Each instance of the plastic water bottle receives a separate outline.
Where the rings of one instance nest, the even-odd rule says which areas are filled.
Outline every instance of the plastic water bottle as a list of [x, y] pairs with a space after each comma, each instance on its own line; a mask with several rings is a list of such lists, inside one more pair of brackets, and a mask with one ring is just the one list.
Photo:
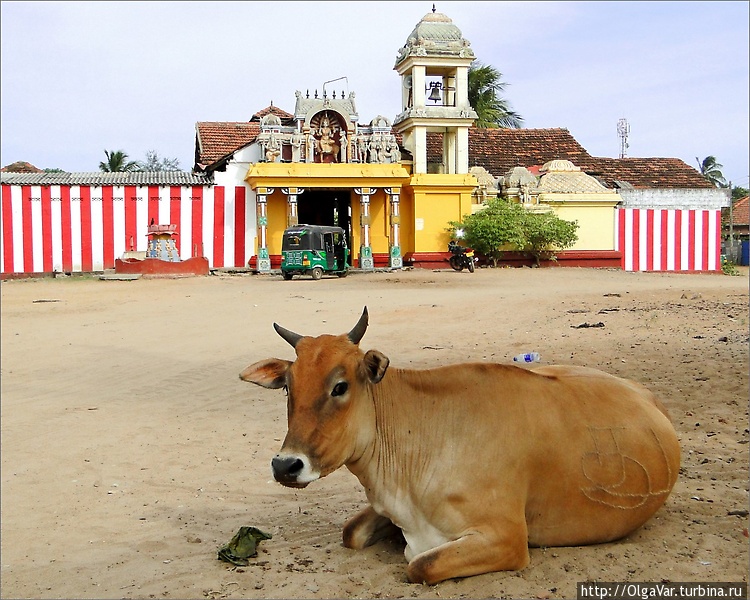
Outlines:
[[513, 357], [513, 362], [527, 363], [540, 362], [540, 354], [537, 352], [532, 352], [530, 353], [526, 353], [517, 355]]

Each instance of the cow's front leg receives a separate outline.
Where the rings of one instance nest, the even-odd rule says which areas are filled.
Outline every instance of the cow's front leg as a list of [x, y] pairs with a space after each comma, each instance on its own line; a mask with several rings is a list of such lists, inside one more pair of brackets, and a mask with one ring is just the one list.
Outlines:
[[495, 531], [486, 532], [474, 531], [458, 539], [441, 545], [417, 555], [409, 562], [407, 571], [409, 580], [414, 583], [434, 584], [447, 579], [470, 576], [489, 572], [507, 570], [520, 570], [527, 566], [529, 562], [527, 531], [525, 523], [504, 529], [500, 535]]
[[401, 530], [388, 519], [388, 518], [378, 514], [370, 505], [349, 520], [348, 520], [343, 529], [343, 546], [354, 549], [362, 549]]

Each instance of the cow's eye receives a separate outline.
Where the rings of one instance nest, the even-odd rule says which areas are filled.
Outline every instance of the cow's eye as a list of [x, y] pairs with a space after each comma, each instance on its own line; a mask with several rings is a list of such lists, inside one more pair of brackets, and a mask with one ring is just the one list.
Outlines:
[[348, 389], [348, 382], [338, 382], [334, 387], [331, 393], [332, 396], [340, 396], [346, 393]]

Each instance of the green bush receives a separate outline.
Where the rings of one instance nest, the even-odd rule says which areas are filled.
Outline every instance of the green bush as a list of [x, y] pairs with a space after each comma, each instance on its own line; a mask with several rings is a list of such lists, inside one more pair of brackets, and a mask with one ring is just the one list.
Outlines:
[[571, 247], [577, 240], [578, 222], [565, 221], [552, 213], [531, 213], [518, 204], [500, 197], [487, 201], [484, 209], [473, 214], [464, 216], [462, 222], [450, 221], [448, 230], [453, 237], [457, 237], [457, 231], [462, 229], [464, 242], [478, 252], [488, 257], [496, 267], [504, 251], [515, 250], [523, 252], [535, 259], [537, 266], [542, 259], [555, 260], [556, 252]]
[[728, 259], [726, 256], [722, 255], [721, 260], [721, 269], [723, 274], [731, 276], [739, 276], [740, 272], [737, 268], [736, 264]]
[[556, 260], [556, 253], [574, 245], [578, 238], [577, 231], [579, 227], [576, 221], [568, 221], [561, 219], [552, 213], [535, 213], [525, 212], [523, 223], [525, 242], [522, 250], [534, 258], [538, 267], [541, 260]]
[[457, 229], [463, 230], [464, 234], [462, 239], [470, 247], [491, 259], [495, 267], [503, 249], [519, 248], [524, 245], [523, 220], [523, 208], [518, 204], [509, 202], [501, 198], [489, 200], [486, 204], [486, 208], [474, 214], [464, 216], [462, 222], [449, 222], [449, 230], [455, 238]]

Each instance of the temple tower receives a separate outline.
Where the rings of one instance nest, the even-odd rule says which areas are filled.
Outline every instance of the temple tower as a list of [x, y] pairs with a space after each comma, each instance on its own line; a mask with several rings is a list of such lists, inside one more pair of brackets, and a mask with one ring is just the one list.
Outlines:
[[465, 174], [469, 173], [468, 131], [477, 115], [470, 105], [468, 98], [468, 70], [475, 56], [470, 44], [447, 16], [436, 11], [433, 5], [433, 10], [422, 18], [399, 51], [394, 68], [402, 78], [402, 111], [396, 118], [393, 125], [394, 129], [403, 136], [403, 145], [414, 157], [414, 174], [427, 174], [427, 132], [443, 133], [442, 174]]

